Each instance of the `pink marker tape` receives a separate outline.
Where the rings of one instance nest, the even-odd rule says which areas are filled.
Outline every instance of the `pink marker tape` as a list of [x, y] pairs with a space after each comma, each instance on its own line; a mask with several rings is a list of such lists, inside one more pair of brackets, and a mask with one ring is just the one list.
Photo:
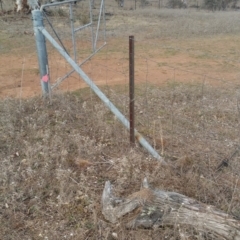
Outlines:
[[46, 75], [43, 76], [42, 79], [43, 82], [48, 82], [49, 81], [49, 77], [47, 73]]

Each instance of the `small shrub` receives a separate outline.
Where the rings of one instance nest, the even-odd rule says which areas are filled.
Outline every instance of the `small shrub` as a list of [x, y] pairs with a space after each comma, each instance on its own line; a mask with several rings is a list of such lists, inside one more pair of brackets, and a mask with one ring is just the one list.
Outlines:
[[204, 0], [204, 4], [205, 8], [206, 8], [213, 11], [220, 10], [225, 10], [230, 7], [235, 8], [237, 4], [237, 1], [239, 0]]
[[187, 7], [185, 2], [181, 0], [168, 0], [168, 7], [171, 8], [186, 8]]
[[83, 25], [87, 24], [88, 22], [89, 24], [89, 15], [87, 13], [83, 13], [80, 17], [80, 20]]
[[68, 14], [61, 8], [60, 7], [57, 11], [57, 15], [61, 17], [64, 17]]

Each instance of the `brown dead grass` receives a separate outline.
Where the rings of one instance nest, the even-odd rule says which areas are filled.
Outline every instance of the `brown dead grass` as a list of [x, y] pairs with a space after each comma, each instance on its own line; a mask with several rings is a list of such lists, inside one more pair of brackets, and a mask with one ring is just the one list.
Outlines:
[[[239, 199], [240, 195], [239, 186], [239, 154], [229, 161], [229, 166], [217, 171], [217, 167], [223, 159], [229, 157], [238, 145], [238, 139], [239, 119], [235, 104], [236, 96], [231, 88], [227, 91], [209, 86], [203, 97], [198, 91], [202, 87], [185, 84], [168, 85], [163, 88], [149, 87], [148, 115], [138, 116], [142, 123], [137, 123], [140, 132], [144, 132], [150, 142], [154, 142], [149, 133], [161, 110], [161, 126], [164, 138], [168, 139], [169, 145], [160, 145], [158, 151], [164, 146], [164, 155], [166, 160], [171, 166], [164, 169], [160, 164], [137, 145], [133, 149], [129, 146], [127, 133], [96, 97], [86, 100], [87, 91], [82, 91], [69, 94], [54, 96], [52, 105], [39, 98], [25, 100], [20, 104], [19, 100], [7, 99], [1, 101], [0, 106], [1, 115], [0, 119], [1, 139], [0, 160], [1, 168], [1, 188], [0, 201], [1, 205], [0, 234], [0, 239], [43, 239], [101, 239], [113, 239], [115, 233], [119, 239], [178, 239], [180, 231], [185, 231], [192, 236], [193, 240], [202, 235], [196, 231], [183, 226], [175, 229], [168, 228], [156, 230], [126, 230], [123, 223], [119, 225], [112, 225], [106, 222], [101, 214], [101, 194], [106, 180], [110, 180], [116, 188], [116, 195], [124, 197], [131, 194], [139, 189], [142, 179], [146, 176], [152, 185], [161, 189], [178, 192], [208, 204], [212, 204], [238, 218], [240, 210]], [[140, 95], [145, 91], [145, 87], [138, 87], [137, 91], [138, 99], [137, 106], [143, 104], [146, 99]], [[159, 136], [159, 128], [155, 127], [155, 134]], [[114, 96], [110, 97], [115, 101]]]
[[[101, 195], [105, 181], [110, 180], [114, 185], [117, 196], [125, 197], [139, 190], [142, 179], [146, 176], [153, 187], [180, 193], [212, 205], [240, 219], [239, 153], [229, 160], [229, 166], [217, 171], [217, 167], [225, 159], [229, 159], [239, 145], [239, 86], [237, 82], [220, 81], [202, 77], [214, 68], [214, 77], [231, 76], [238, 81], [238, 44], [239, 24], [231, 24], [237, 22], [238, 13], [222, 13], [178, 12], [165, 9], [160, 11], [144, 11], [134, 12], [115, 11], [113, 17], [106, 23], [109, 28], [108, 36], [127, 36], [131, 34], [138, 34], [139, 45], [138, 59], [145, 61], [137, 73], [139, 78], [144, 77], [136, 87], [136, 127], [166, 160], [171, 166], [164, 168], [137, 144], [134, 148], [129, 147], [128, 133], [88, 88], [73, 93], [54, 95], [52, 106], [39, 97], [24, 100], [10, 99], [2, 99], [0, 105], [0, 239], [112, 239], [116, 236], [120, 239], [180, 239], [180, 232], [185, 232], [192, 239], [214, 239], [209, 235], [184, 226], [151, 230], [125, 230], [124, 221], [115, 226], [106, 222], [101, 214]], [[3, 57], [1, 73], [5, 73], [1, 88], [5, 95], [19, 97], [17, 87], [20, 83], [19, 76], [22, 70], [24, 56], [27, 56], [25, 64], [31, 70], [31, 74], [24, 73], [27, 80], [32, 81], [36, 80], [36, 66], [35, 46], [32, 40], [32, 27], [30, 19], [23, 19], [14, 15], [1, 18], [1, 39], [6, 47], [0, 49]], [[109, 89], [109, 85], [104, 91], [117, 106], [127, 115], [128, 111], [127, 92], [126, 85]], [[127, 50], [121, 39], [116, 39], [108, 49], [108, 62], [126, 68], [119, 59], [115, 61], [110, 59]], [[97, 65], [99, 59], [105, 61], [100, 53], [91, 64], [96, 64], [94, 73], [89, 67], [91, 76], [103, 77], [101, 62]], [[194, 75], [182, 73], [177, 68], [198, 71], [203, 75], [198, 79], [192, 79]], [[39, 84], [34, 84], [25, 91], [31, 96], [39, 94], [40, 90]], [[59, 68], [61, 61], [55, 58], [51, 63], [55, 64], [56, 75], [67, 69]], [[163, 75], [154, 75], [156, 68], [150, 64], [150, 60], [155, 61]], [[17, 65], [16, 70], [12, 71], [12, 65], [5, 66], [7, 55], [13, 66]], [[121, 77], [115, 82], [109, 70], [110, 79], [115, 83], [123, 82]], [[147, 51], [149, 61], [147, 66], [144, 56]], [[152, 39], [150, 45], [146, 45], [146, 39]], [[69, 90], [77, 89], [75, 83]], [[161, 88], [156, 83], [161, 80]], [[8, 75], [8, 82], [7, 86], [5, 80]], [[155, 77], [156, 81], [148, 81]], [[150, 23], [149, 16], [153, 16]], [[173, 69], [169, 75], [169, 68]], [[104, 76], [101, 81], [106, 82]]]

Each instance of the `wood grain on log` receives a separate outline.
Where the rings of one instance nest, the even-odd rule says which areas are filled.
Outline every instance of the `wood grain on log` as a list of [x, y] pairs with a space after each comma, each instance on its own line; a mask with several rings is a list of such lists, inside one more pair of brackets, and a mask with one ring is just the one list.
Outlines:
[[137, 214], [126, 225], [127, 228], [152, 228], [164, 226], [174, 226], [178, 225], [194, 227], [197, 231], [204, 232], [209, 232], [217, 238], [220, 238], [232, 240], [240, 240], [240, 222], [223, 212], [210, 205], [206, 205], [184, 195], [177, 193], [150, 189], [146, 179], [143, 181], [143, 188], [139, 191], [131, 195], [124, 200], [119, 199], [113, 196], [110, 181], [106, 181], [102, 196], [102, 212], [105, 218], [112, 223], [117, 223], [120, 218], [132, 212], [137, 209], [139, 210]]

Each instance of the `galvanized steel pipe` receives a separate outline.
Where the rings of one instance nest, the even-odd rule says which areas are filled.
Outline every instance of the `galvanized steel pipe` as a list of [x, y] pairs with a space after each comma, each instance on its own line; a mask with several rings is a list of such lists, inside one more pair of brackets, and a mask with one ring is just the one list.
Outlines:
[[[85, 73], [78, 65], [64, 50], [52, 37], [47, 31], [44, 27], [39, 27], [38, 29], [45, 37], [56, 49], [66, 60], [73, 68], [82, 78], [89, 86], [95, 93], [104, 103], [110, 110], [122, 123], [128, 130], [130, 129], [130, 125], [128, 120], [125, 117], [114, 105], [101, 91], [94, 83]], [[166, 163], [164, 160], [152, 147], [136, 129], [135, 132], [135, 136], [136, 138], [139, 142], [149, 153], [163, 164], [166, 165]], [[38, 10], [33, 10], [36, 11], [40, 11]]]

